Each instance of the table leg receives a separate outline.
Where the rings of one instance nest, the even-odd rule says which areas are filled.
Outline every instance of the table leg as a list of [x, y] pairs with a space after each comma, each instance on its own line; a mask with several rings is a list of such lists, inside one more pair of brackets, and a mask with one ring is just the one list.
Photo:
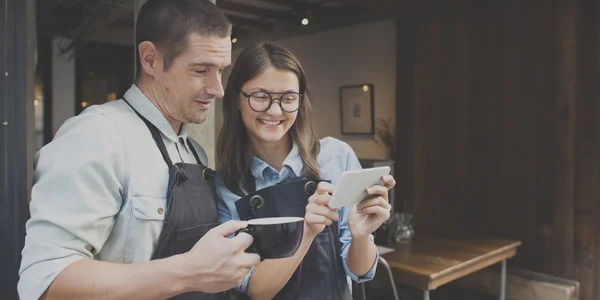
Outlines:
[[426, 290], [424, 291], [423, 292], [423, 298], [424, 300], [428, 300], [430, 299], [429, 296], [429, 292], [430, 291]]
[[503, 260], [501, 263], [501, 268], [500, 283], [500, 287], [499, 300], [505, 300], [506, 298], [506, 260]]

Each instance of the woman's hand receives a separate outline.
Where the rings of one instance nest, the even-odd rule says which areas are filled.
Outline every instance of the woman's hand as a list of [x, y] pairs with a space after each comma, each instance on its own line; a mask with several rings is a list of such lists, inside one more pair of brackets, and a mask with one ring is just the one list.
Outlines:
[[327, 182], [320, 182], [318, 185], [316, 190], [313, 195], [309, 197], [307, 207], [306, 205], [305, 224], [305, 235], [313, 237], [324, 230], [326, 225], [330, 225], [339, 218], [337, 211], [338, 210], [329, 208], [328, 204], [334, 189], [333, 185]]
[[391, 175], [386, 175], [381, 177], [385, 185], [374, 185], [368, 188], [367, 191], [368, 196], [360, 203], [354, 206], [349, 213], [349, 218], [348, 225], [353, 239], [355, 238], [359, 239], [367, 237], [381, 226], [384, 222], [388, 220], [390, 216], [391, 206], [388, 199], [388, 190], [394, 187], [396, 183], [394, 179]]

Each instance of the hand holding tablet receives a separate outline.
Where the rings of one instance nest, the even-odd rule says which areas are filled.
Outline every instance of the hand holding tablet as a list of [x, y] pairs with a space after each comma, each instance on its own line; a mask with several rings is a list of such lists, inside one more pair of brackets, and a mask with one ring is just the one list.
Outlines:
[[391, 167], [387, 166], [382, 167], [368, 168], [366, 169], [350, 171], [346, 171], [342, 174], [333, 194], [329, 202], [329, 207], [333, 209], [357, 204], [364, 200], [367, 196], [366, 189], [371, 186], [376, 184], [383, 185], [384, 183], [381, 179], [382, 176], [390, 174]]

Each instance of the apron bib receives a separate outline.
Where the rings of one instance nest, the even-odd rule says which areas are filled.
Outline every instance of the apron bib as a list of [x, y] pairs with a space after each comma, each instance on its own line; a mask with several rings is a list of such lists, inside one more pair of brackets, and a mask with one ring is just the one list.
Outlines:
[[[183, 163], [173, 164], [169, 156], [159, 131], [156, 127], [140, 114], [124, 99], [125, 101], [144, 122], [151, 133], [169, 170], [169, 178], [164, 223], [151, 259], [160, 259], [187, 252], [192, 249], [196, 242], [210, 230], [218, 225], [217, 198], [213, 179], [215, 172], [202, 164], [195, 149], [188, 137], [187, 144], [196, 159], [197, 164]], [[177, 300], [218, 300], [229, 299], [226, 292], [215, 294], [199, 292], [189, 292], [170, 298]]]

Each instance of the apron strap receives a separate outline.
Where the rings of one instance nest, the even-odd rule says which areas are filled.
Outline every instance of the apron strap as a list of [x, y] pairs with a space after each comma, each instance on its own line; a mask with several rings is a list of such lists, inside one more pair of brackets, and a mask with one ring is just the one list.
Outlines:
[[199, 165], [203, 165], [203, 164], [200, 159], [198, 154], [191, 142], [189, 136], [186, 140], [188, 146], [191, 150], [196, 160]]
[[[171, 160], [166, 149], [166, 147], [159, 131], [154, 124], [153, 124], [144, 117], [129, 103], [125, 97], [122, 98], [128, 106], [132, 109], [145, 124], [151, 133], [151, 134], [159, 149], [164, 160], [170, 169], [173, 165]], [[197, 164], [203, 165], [201, 161], [197, 152], [191, 143], [189, 138], [186, 139], [189, 148], [190, 148], [194, 156], [197, 161]]]

